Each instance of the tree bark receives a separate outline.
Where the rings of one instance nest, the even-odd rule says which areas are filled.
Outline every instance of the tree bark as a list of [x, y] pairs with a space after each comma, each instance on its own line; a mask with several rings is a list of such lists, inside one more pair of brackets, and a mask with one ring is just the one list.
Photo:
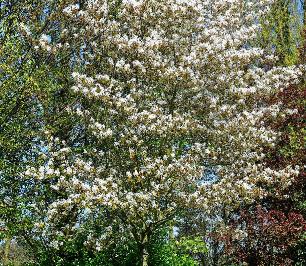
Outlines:
[[11, 239], [12, 241], [11, 237], [8, 237], [5, 241], [5, 245], [4, 256], [3, 261], [4, 265], [9, 265], [10, 263], [10, 257], [11, 243]]
[[142, 240], [142, 241], [140, 245], [141, 264], [143, 266], [148, 266], [149, 261], [148, 244], [148, 235], [145, 235]]
[[143, 250], [142, 261], [142, 266], [148, 266], [149, 259], [149, 255], [146, 247], [145, 246]]

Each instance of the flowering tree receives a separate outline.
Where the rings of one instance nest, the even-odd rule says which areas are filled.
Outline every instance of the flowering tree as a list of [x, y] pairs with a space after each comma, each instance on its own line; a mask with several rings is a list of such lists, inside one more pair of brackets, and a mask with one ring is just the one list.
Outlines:
[[[75, 84], [71, 89], [79, 96], [79, 100], [68, 106], [65, 111], [79, 118], [74, 130], [84, 132], [84, 139], [70, 147], [48, 133], [48, 141], [42, 144], [44, 162], [40, 168], [28, 168], [24, 178], [33, 178], [52, 187], [55, 196], [45, 202], [37, 202], [35, 208], [45, 210], [35, 230], [44, 234], [53, 246], [60, 249], [63, 239], [69, 240], [77, 232], [88, 230], [85, 244], [98, 250], [114, 241], [122, 241], [126, 238], [132, 238], [137, 243], [141, 256], [142, 265], [148, 265], [147, 245], [153, 233], [162, 225], [178, 216], [189, 208], [200, 208], [208, 214], [225, 205], [227, 211], [244, 202], [251, 202], [256, 198], [266, 196], [265, 185], [279, 183], [285, 188], [298, 170], [289, 166], [284, 169], [273, 170], [265, 164], [264, 147], [272, 146], [278, 135], [266, 122], [290, 110], [283, 110], [281, 102], [269, 106], [265, 100], [269, 95], [298, 80], [298, 70], [293, 67], [266, 69], [260, 66], [274, 59], [263, 50], [250, 45], [258, 30], [257, 19], [264, 13], [270, 1], [195, 1], [178, 0], [108, 1], [87, 1], [83, 6], [73, 4], [63, 7], [63, 12], [70, 24], [69, 28], [62, 30], [63, 41], [53, 43], [46, 35], [40, 38], [39, 46], [48, 52], [56, 54], [72, 46], [80, 51], [76, 58], [85, 66], [72, 74]], [[215, 182], [205, 180], [204, 172], [212, 167], [218, 176]], [[89, 231], [86, 226], [91, 223], [95, 224]]]

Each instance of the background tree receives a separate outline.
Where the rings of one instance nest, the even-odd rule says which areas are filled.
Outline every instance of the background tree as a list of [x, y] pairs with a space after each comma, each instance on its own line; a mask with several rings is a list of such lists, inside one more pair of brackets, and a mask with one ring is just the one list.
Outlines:
[[[232, 241], [232, 247], [235, 251], [234, 253], [240, 262], [244, 262], [248, 261], [250, 265], [264, 265], [268, 261], [273, 265], [280, 265], [278, 264], [290, 265], [294, 263], [302, 266], [305, 262], [305, 255], [303, 251], [305, 244], [301, 239], [305, 231], [303, 224], [305, 220], [305, 209], [302, 207], [305, 200], [305, 170], [303, 167], [305, 159], [305, 142], [304, 138], [305, 132], [305, 84], [303, 80], [298, 86], [294, 85], [290, 86], [281, 92], [275, 94], [271, 99], [271, 103], [283, 102], [286, 107], [297, 110], [295, 112], [287, 115], [282, 119], [278, 119], [272, 123], [282, 133], [275, 148], [271, 150], [268, 159], [268, 163], [273, 167], [282, 167], [285, 165], [301, 165], [300, 174], [292, 183], [288, 189], [283, 190], [278, 187], [273, 187], [269, 196], [260, 201], [259, 206], [253, 205], [245, 207], [241, 212], [240, 222], [236, 223], [237, 216], [233, 215], [234, 228], [244, 228], [245, 224], [248, 234], [244, 239], [249, 245], [242, 241]], [[278, 59], [278, 64], [285, 65], [290, 64], [293, 62], [305, 63], [304, 46], [305, 41], [303, 33], [299, 36], [297, 34], [297, 30], [304, 28], [302, 24], [295, 26], [292, 21], [299, 21], [305, 11], [299, 10], [294, 11], [288, 7], [293, 4], [288, 1], [276, 1], [276, 9], [272, 9], [271, 17], [272, 21], [265, 22], [265, 25], [275, 25], [276, 20], [278, 26], [264, 28], [263, 32], [264, 38], [259, 37], [259, 39], [267, 41], [266, 47], [272, 47], [283, 56]], [[278, 232], [279, 242], [276, 237], [268, 238], [265, 234], [273, 232]], [[295, 226], [288, 226], [294, 222], [293, 217], [299, 217], [300, 224]], [[291, 240], [284, 241], [281, 236], [292, 236]], [[279, 219], [270, 218], [275, 214], [279, 217], [287, 217]], [[292, 36], [298, 36], [291, 44], [288, 40], [293, 40]], [[258, 232], [256, 228], [263, 228], [263, 231]], [[240, 249], [245, 248], [243, 257]], [[264, 247], [271, 247], [271, 249], [261, 249]], [[299, 17], [295, 14], [300, 11]], [[270, 39], [266, 36], [275, 36]], [[284, 245], [283, 242], [287, 242], [288, 245]]]
[[63, 105], [72, 100], [67, 90], [70, 81], [65, 72], [70, 71], [71, 57], [67, 57], [68, 52], [62, 53], [57, 59], [49, 52], [38, 51], [37, 47], [47, 32], [53, 39], [60, 38], [55, 34], [59, 23], [52, 22], [52, 16], [59, 6], [54, 5], [58, 1], [7, 1], [1, 1], [0, 8], [0, 48], [0, 84], [1, 88], [0, 97], [1, 104], [0, 127], [0, 179], [1, 183], [0, 196], [0, 218], [4, 228], [2, 236], [8, 239], [17, 238], [30, 246], [33, 252], [36, 252], [32, 237], [29, 234], [29, 230], [32, 226], [32, 218], [29, 214], [30, 207], [34, 197], [44, 197], [48, 196], [48, 191], [41, 191], [35, 182], [21, 179], [21, 172], [25, 171], [24, 167], [35, 162], [40, 145], [41, 135], [45, 126], [52, 129], [55, 134], [60, 134], [63, 139], [68, 139], [70, 130], [69, 124], [62, 112]]

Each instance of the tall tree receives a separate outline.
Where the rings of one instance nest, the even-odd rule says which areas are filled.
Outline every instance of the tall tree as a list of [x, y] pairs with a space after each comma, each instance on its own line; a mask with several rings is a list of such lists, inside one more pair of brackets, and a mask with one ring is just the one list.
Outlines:
[[44, 35], [48, 34], [55, 39], [60, 38], [56, 33], [60, 22], [55, 23], [52, 16], [60, 6], [53, 4], [58, 1], [19, 1], [9, 0], [0, 2], [0, 100], [1, 104], [0, 111], [0, 214], [1, 224], [5, 230], [5, 237], [11, 238], [16, 237], [28, 242], [33, 238], [29, 236], [29, 230], [32, 226], [29, 210], [34, 197], [40, 196], [45, 197], [45, 192], [41, 191], [31, 180], [22, 180], [21, 176], [27, 165], [35, 163], [40, 145], [40, 140], [44, 127], [52, 129], [55, 134], [60, 134], [63, 139], [69, 139], [69, 123], [62, 111], [63, 105], [72, 100], [67, 88], [71, 86], [65, 73], [71, 69], [70, 64], [71, 60], [70, 51], [63, 53], [56, 58], [48, 51], [38, 51], [37, 46]]
[[[61, 32], [67, 36], [65, 42], [49, 43], [42, 39], [41, 47], [56, 53], [67, 47], [79, 45], [80, 53], [75, 55], [84, 61], [84, 66], [72, 75], [75, 83], [72, 89], [80, 99], [66, 107], [72, 118], [79, 117], [77, 128], [87, 132], [84, 142], [89, 144], [83, 149], [80, 142], [70, 145], [49, 133], [42, 154], [44, 162], [39, 168], [28, 168], [24, 178], [34, 180], [43, 186], [47, 182], [51, 185], [58, 198], [46, 203], [47, 207], [32, 233], [43, 234], [51, 248], [60, 250], [77, 235], [86, 232], [88, 237], [84, 244], [97, 250], [112, 243], [132, 239], [139, 248], [141, 265], [148, 265], [148, 245], [153, 233], [165, 223], [179, 217], [190, 208], [199, 208], [208, 213], [215, 213], [221, 205], [228, 212], [242, 203], [247, 203], [266, 194], [265, 187], [277, 183], [286, 188], [297, 171], [291, 167], [275, 170], [266, 166], [263, 147], [272, 146], [278, 134], [265, 122], [282, 113], [280, 104], [269, 105], [265, 100], [270, 94], [298, 80], [298, 69], [280, 67], [267, 70], [260, 66], [272, 59], [263, 50], [249, 45], [256, 36], [258, 25], [257, 20], [269, 1], [178, 1], [102, 1], [85, 2], [82, 11], [78, 4], [64, 6], [63, 11], [71, 26]], [[203, 171], [213, 167], [219, 179], [215, 182], [206, 182], [203, 178]]]

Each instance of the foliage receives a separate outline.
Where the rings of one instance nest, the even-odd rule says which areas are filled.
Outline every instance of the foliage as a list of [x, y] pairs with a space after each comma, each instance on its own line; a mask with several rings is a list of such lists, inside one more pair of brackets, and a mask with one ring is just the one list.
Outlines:
[[[230, 254], [234, 254], [236, 257], [236, 262], [245, 262], [249, 265], [266, 265], [267, 261], [271, 265], [293, 265], [292, 252], [295, 248], [300, 237], [301, 233], [305, 232], [306, 228], [306, 221], [301, 214], [291, 212], [287, 215], [280, 211], [272, 210], [268, 211], [259, 206], [254, 209], [241, 212], [238, 219], [233, 221], [233, 227], [229, 227], [228, 235], [223, 237], [227, 238], [226, 242], [227, 246], [226, 251]], [[237, 227], [246, 232], [246, 236], [241, 239], [236, 239], [231, 236], [237, 229]]]
[[288, 65], [297, 64], [299, 56], [298, 45], [297, 45], [300, 40], [300, 32], [302, 28], [301, 23], [300, 24], [301, 19], [299, 7], [299, 1], [293, 0], [276, 0], [272, 5], [271, 10], [267, 16], [262, 20], [261, 19], [262, 30], [258, 39], [258, 41], [265, 49], [269, 49], [274, 51], [277, 56], [277, 63], [281, 65]]
[[191, 236], [187, 238], [183, 237], [179, 239], [169, 238], [169, 230], [161, 229], [153, 238], [149, 249], [150, 255], [150, 259], [149, 264], [152, 265], [170, 266], [174, 265], [187, 266], [192, 266], [199, 265], [199, 260], [202, 259], [198, 256], [207, 252], [207, 248], [205, 243], [202, 238], [198, 237], [193, 237]]

